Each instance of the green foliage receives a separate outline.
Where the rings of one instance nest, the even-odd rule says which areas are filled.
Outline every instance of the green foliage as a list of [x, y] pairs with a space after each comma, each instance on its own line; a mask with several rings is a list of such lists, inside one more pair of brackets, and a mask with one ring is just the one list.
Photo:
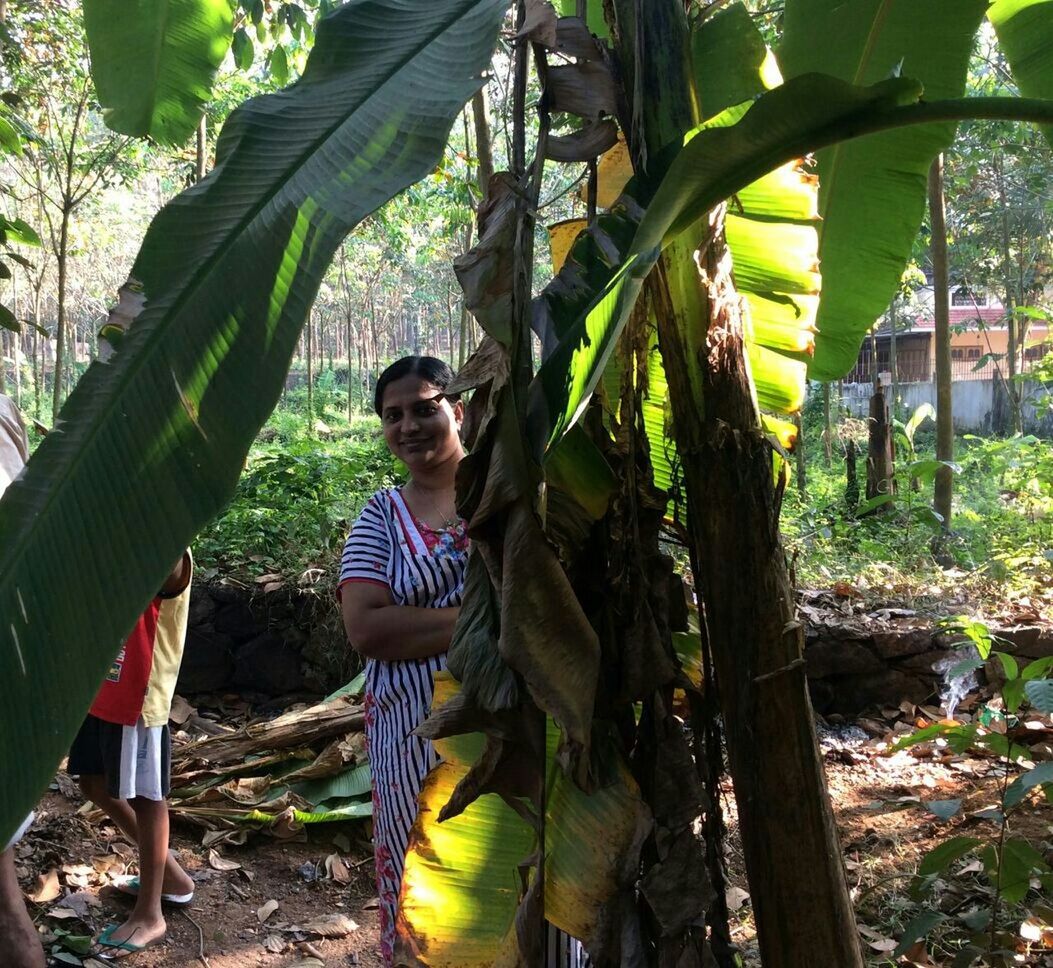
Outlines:
[[[1008, 835], [1011, 814], [1023, 808], [1031, 791], [1041, 787], [1048, 798], [1053, 792], [1053, 763], [1029, 764], [1030, 751], [1011, 742], [1004, 733], [1006, 727], [1016, 722], [1023, 700], [1042, 713], [1053, 709], [1053, 680], [1041, 677], [1053, 666], [1053, 659], [1033, 661], [1021, 674], [1015, 658], [1004, 652], [991, 650], [996, 638], [983, 623], [964, 616], [944, 623], [946, 628], [964, 635], [967, 651], [999, 659], [1006, 678], [1001, 690], [1001, 706], [986, 705], [971, 723], [943, 721], [919, 729], [895, 743], [892, 752], [925, 742], [940, 741], [959, 754], [974, 746], [986, 751], [1001, 760], [1002, 774], [998, 806], [989, 816], [998, 823], [994, 835], [987, 837], [958, 835], [945, 840], [923, 856], [909, 891], [915, 902], [937, 893], [939, 879], [952, 877], [952, 864], [969, 854], [978, 853], [992, 893], [991, 911], [988, 919], [997, 929], [1001, 904], [1016, 905], [1025, 900], [1036, 877], [1046, 892], [1053, 887], [1053, 871], [1043, 855], [1023, 838]], [[978, 944], [969, 921], [931, 907], [923, 908], [904, 932], [898, 949], [900, 953], [941, 923], [952, 917], [951, 926]], [[967, 673], [974, 665], [968, 660], [949, 672], [950, 679]], [[1025, 771], [1009, 781], [1015, 767], [1026, 764]], [[994, 946], [996, 935], [992, 931], [989, 945]]]
[[163, 144], [181, 145], [193, 133], [210, 96], [213, 79], [231, 44], [232, 0], [149, 0], [137, 3], [132, 14], [125, 0], [84, 0], [84, 16], [96, 90], [109, 128], [125, 134], [148, 137]]
[[954, 529], [943, 545], [956, 567], [949, 571], [936, 565], [932, 552], [932, 537], [943, 529], [932, 508], [933, 474], [939, 465], [934, 456], [934, 437], [927, 423], [919, 423], [908, 436], [906, 424], [897, 424], [896, 495], [878, 498], [872, 504], [892, 505], [885, 513], [866, 515], [867, 504], [854, 510], [846, 503], [845, 443], [850, 436], [856, 442], [858, 480], [865, 480], [866, 422], [843, 418], [835, 433], [833, 463], [828, 469], [821, 459], [822, 409], [819, 393], [811, 393], [804, 411], [804, 444], [808, 458], [808, 495], [803, 498], [794, 487], [786, 491], [782, 521], [784, 536], [797, 557], [798, 584], [808, 587], [826, 587], [838, 581], [908, 598], [965, 593], [976, 603], [1003, 603], [1007, 597], [1032, 597], [1037, 608], [1045, 600], [1053, 558], [1053, 448], [1049, 440], [1028, 436], [999, 439], [965, 435], [956, 440]]
[[[824, 284], [818, 312], [815, 354], [808, 367], [813, 379], [835, 379], [845, 374], [854, 365], [862, 337], [884, 311], [899, 284], [925, 210], [927, 172], [934, 157], [953, 141], [955, 124], [945, 123], [885, 133], [868, 139], [827, 148], [816, 155], [820, 186], [820, 251]], [[838, 0], [788, 0], [778, 56], [787, 79], [815, 70], [861, 86], [900, 74], [923, 84], [926, 100], [962, 95], [974, 37], [987, 5], [985, 0], [950, 0], [937, 6], [864, 0], [847, 5]]]
[[305, 578], [328, 589], [335, 583], [336, 566], [347, 530], [370, 495], [379, 488], [392, 485], [397, 479], [396, 463], [384, 443], [376, 417], [363, 417], [348, 425], [337, 395], [322, 396], [319, 409], [322, 433], [316, 420], [306, 418], [302, 394], [292, 397], [293, 408], [281, 407], [274, 412], [253, 446], [231, 502], [195, 540], [199, 568], [216, 568], [223, 574], [251, 578], [266, 574], [280, 574], [287, 579]]
[[[6, 491], [0, 505], [0, 609], [6, 617], [0, 636], [0, 671], [12, 681], [28, 679], [40, 688], [18, 689], [4, 710], [1, 737], [18, 738], [19, 755], [0, 796], [0, 838], [10, 832], [37, 796], [72, 737], [116, 648], [180, 551], [231, 497], [250, 443], [276, 402], [307, 311], [337, 246], [350, 229], [393, 195], [434, 168], [443, 151], [450, 127], [489, 62], [504, 11], [502, 0], [433, 0], [425, 9], [407, 0], [377, 0], [344, 6], [323, 22], [308, 67], [292, 92], [253, 99], [232, 114], [217, 145], [218, 166], [203, 184], [174, 201], [154, 220], [133, 270], [147, 303], [110, 363], [91, 367], [62, 412], [63, 425], [40, 445], [22, 477]], [[61, 573], [60, 559], [80, 561], [78, 589], [60, 596], [40, 576]], [[376, 44], [377, 16], [387, 24], [387, 44]], [[406, 91], [426, 87], [429, 97], [408, 103]], [[67, 661], [74, 640], [81, 661]]]

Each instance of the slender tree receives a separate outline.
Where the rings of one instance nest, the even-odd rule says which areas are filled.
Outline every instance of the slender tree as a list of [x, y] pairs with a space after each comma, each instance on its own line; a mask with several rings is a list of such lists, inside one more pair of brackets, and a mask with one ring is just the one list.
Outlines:
[[[943, 154], [933, 160], [928, 179], [928, 201], [930, 213], [931, 237], [930, 241], [934, 292], [936, 402], [936, 420], [937, 426], [936, 459], [942, 461], [952, 461], [954, 456], [953, 407], [950, 345], [948, 252], [943, 180]], [[951, 467], [938, 468], [935, 479], [934, 509], [943, 518], [943, 531], [949, 531], [951, 526], [953, 478]]]

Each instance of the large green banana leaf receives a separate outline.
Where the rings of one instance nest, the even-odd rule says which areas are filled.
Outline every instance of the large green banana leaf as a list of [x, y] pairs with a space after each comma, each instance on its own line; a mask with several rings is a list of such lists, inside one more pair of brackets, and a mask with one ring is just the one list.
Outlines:
[[[536, 850], [536, 834], [521, 816], [493, 792], [474, 800], [462, 813], [440, 823], [437, 818], [459, 782], [478, 759], [485, 739], [481, 734], [462, 734], [435, 741], [442, 761], [428, 776], [419, 798], [419, 812], [411, 834], [399, 907], [397, 964], [450, 968], [519, 964], [514, 919], [520, 900], [520, 868]], [[604, 905], [624, 886], [621, 880], [626, 853], [632, 850], [649, 819], [636, 784], [624, 763], [617, 763], [606, 783], [590, 795], [584, 793], [554, 764], [561, 731], [549, 719], [547, 739], [548, 771], [545, 842], [546, 870], [544, 909], [547, 920], [573, 936], [587, 941], [606, 928], [601, 922]], [[437, 675], [434, 708], [439, 710], [459, 689], [451, 675]]]
[[213, 79], [231, 44], [234, 0], [84, 0], [84, 16], [91, 61], [92, 76], [107, 125], [117, 132], [138, 136], [147, 136], [163, 144], [183, 144], [194, 131], [211, 93]]
[[905, 78], [892, 79], [864, 89], [822, 75], [807, 75], [792, 80], [760, 97], [736, 125], [701, 129], [689, 139], [670, 166], [638, 226], [628, 253], [608, 284], [590, 301], [576, 321], [564, 331], [556, 348], [541, 367], [531, 386], [527, 429], [538, 458], [578, 419], [601, 375], [644, 280], [665, 246], [693, 227], [702, 214], [773, 171], [813, 149], [879, 125], [897, 106], [915, 101], [920, 96], [920, 85]]
[[[988, 9], [988, 17], [995, 28], [1000, 46], [1008, 60], [1021, 94], [1028, 97], [1053, 98], [1053, 0], [998, 0]], [[1053, 145], [1053, 126], [1044, 126], [1043, 131], [1048, 141]]]
[[0, 676], [8, 685], [0, 722], [4, 782], [0, 797], [0, 842], [12, 831], [40, 794], [69, 743], [119, 645], [186, 545], [231, 496], [248, 447], [277, 400], [304, 319], [336, 247], [355, 224], [438, 163], [453, 119], [482, 80], [505, 10], [506, 0], [362, 0], [339, 9], [323, 21], [302, 79], [291, 89], [249, 101], [232, 114], [219, 140], [216, 168], [205, 181], [177, 197], [154, 220], [132, 272], [146, 295], [146, 306], [109, 364], [94, 363], [74, 390], [53, 430], [0, 502]]
[[[804, 355], [812, 353], [819, 284], [817, 245], [817, 182], [794, 161], [774, 170], [736, 194], [730, 201], [725, 222], [727, 240], [732, 256], [736, 287], [748, 305], [746, 343], [759, 404], [767, 410], [792, 412], [803, 402], [805, 375]], [[735, 3], [700, 23], [691, 35], [694, 82], [706, 125], [727, 126], [740, 120], [749, 106], [746, 102], [783, 82], [773, 57], [743, 4]], [[665, 489], [676, 488], [678, 461], [670, 430], [672, 423], [662, 359], [655, 343], [648, 364], [648, 380], [643, 402], [643, 415], [651, 446], [656, 485]], [[668, 279], [671, 288], [683, 281], [680, 277]]]
[[[823, 284], [817, 319], [818, 336], [808, 375], [823, 380], [840, 378], [854, 365], [863, 335], [885, 310], [900, 281], [924, 213], [927, 173], [933, 158], [953, 141], [955, 123], [943, 123], [881, 133], [853, 143], [842, 143], [818, 153], [820, 232], [820, 250]], [[787, 0], [779, 61], [787, 79], [817, 71], [856, 84], [871, 84], [900, 71], [922, 83], [927, 101], [962, 95], [974, 37], [988, 0], [947, 0], [937, 3], [894, 0]]]

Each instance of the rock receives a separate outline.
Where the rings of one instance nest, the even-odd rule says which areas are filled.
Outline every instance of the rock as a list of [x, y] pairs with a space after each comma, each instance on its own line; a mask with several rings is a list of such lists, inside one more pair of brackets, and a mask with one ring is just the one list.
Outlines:
[[260, 630], [250, 608], [246, 602], [236, 602], [224, 603], [217, 608], [213, 621], [213, 626], [217, 631], [230, 636], [240, 642], [245, 642], [259, 635]]
[[906, 628], [898, 630], [873, 631], [872, 638], [876, 654], [883, 659], [891, 659], [924, 653], [934, 648], [933, 633], [932, 628]]
[[186, 644], [177, 684], [177, 690], [181, 695], [222, 690], [227, 685], [234, 671], [233, 649], [235, 640], [205, 626], [192, 627], [188, 630]]
[[897, 670], [930, 680], [934, 683], [944, 677], [934, 670], [932, 666], [936, 663], [951, 656], [957, 655], [964, 661], [969, 655], [959, 650], [947, 650], [935, 649], [922, 654], [910, 656], [895, 662], [892, 667]]
[[919, 678], [895, 670], [882, 668], [878, 671], [865, 674], [837, 676], [822, 681], [821, 687], [813, 692], [816, 708], [821, 714], [836, 713], [852, 717], [856, 716], [869, 706], [896, 705], [905, 699], [915, 703], [923, 703], [934, 691], [932, 686]]
[[297, 690], [303, 686], [300, 655], [280, 636], [272, 632], [266, 632], [241, 646], [235, 655], [234, 685], [242, 689], [260, 692], [272, 696], [281, 695]]
[[194, 585], [192, 589], [188, 615], [188, 623], [190, 627], [203, 625], [210, 622], [216, 610], [216, 601], [209, 593], [206, 587], [199, 585]]
[[881, 661], [864, 645], [857, 641], [847, 641], [829, 636], [825, 636], [813, 643], [809, 643], [804, 650], [808, 677], [822, 679], [837, 675], [870, 673], [884, 669]]
[[1053, 627], [1042, 625], [1023, 625], [993, 630], [996, 634], [1012, 643], [1013, 649], [1005, 649], [1004, 645], [998, 646], [1016, 655], [1033, 659], [1042, 658], [1053, 655]]

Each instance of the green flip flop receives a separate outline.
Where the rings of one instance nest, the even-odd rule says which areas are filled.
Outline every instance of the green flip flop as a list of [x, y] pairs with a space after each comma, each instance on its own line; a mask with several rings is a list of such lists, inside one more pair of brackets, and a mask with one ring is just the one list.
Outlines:
[[98, 953], [98, 957], [104, 960], [116, 960], [130, 954], [138, 953], [162, 941], [164, 936], [142, 944], [135, 943], [130, 938], [123, 941], [112, 941], [112, 934], [122, 926], [115, 924], [106, 928], [98, 937], [95, 942], [102, 950]]

